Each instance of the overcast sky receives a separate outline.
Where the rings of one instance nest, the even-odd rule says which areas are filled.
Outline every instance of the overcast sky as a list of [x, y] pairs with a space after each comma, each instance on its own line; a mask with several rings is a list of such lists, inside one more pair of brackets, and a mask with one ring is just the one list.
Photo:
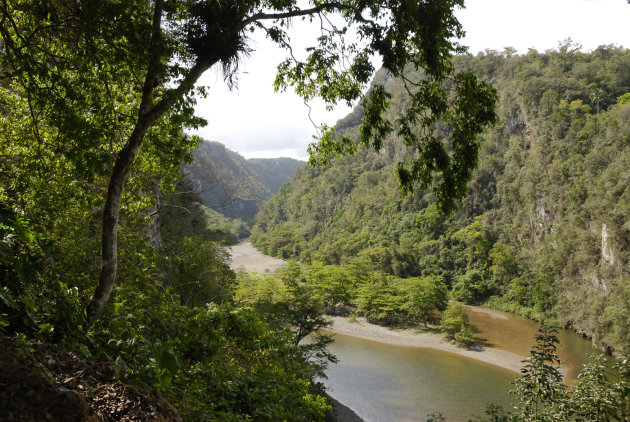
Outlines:
[[[250, 43], [254, 51], [249, 58], [245, 58], [240, 67], [238, 87], [230, 91], [226, 86], [220, 73], [210, 70], [202, 79], [201, 83], [210, 87], [210, 95], [197, 105], [197, 113], [208, 120], [208, 125], [196, 132], [205, 139], [220, 142], [247, 158], [289, 157], [307, 159], [306, 149], [316, 131], [309, 117], [309, 108], [293, 93], [274, 93], [273, 87], [276, 65], [285, 58], [285, 53], [263, 38], [256, 36]], [[623, 0], [468, 0], [466, 8], [458, 11], [457, 15], [467, 35], [460, 43], [467, 46], [472, 54], [488, 49], [501, 50], [509, 46], [522, 53], [533, 47], [541, 52], [557, 47], [560, 42], [568, 38], [581, 45], [585, 52], [605, 43], [630, 48], [630, 4]], [[322, 103], [311, 104], [310, 118], [315, 122], [332, 125], [351, 110], [342, 104], [328, 113]], [[311, 31], [296, 22], [292, 36], [298, 43], [309, 38]]]

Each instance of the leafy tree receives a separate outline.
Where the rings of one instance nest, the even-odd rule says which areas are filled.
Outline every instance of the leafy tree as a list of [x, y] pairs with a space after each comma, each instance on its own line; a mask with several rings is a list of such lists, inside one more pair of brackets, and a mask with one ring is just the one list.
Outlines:
[[630, 104], [630, 93], [627, 93], [622, 95], [617, 98], [617, 104]]
[[553, 421], [562, 419], [563, 403], [566, 397], [566, 393], [562, 375], [558, 370], [560, 362], [556, 354], [556, 345], [558, 341], [556, 329], [546, 326], [541, 326], [536, 335], [536, 344], [530, 349], [530, 357], [523, 361], [521, 372], [522, 376], [515, 381], [515, 389], [511, 392], [516, 395], [517, 402], [516, 406], [517, 416], [524, 421]]
[[454, 233], [452, 237], [455, 241], [461, 242], [465, 247], [464, 253], [467, 258], [467, 266], [470, 267], [485, 269], [488, 264], [488, 256], [491, 249], [492, 245], [485, 232], [482, 222], [482, 216], [475, 217], [475, 218], [473, 223]]
[[[591, 356], [591, 362], [586, 364], [578, 376], [579, 383], [568, 388], [562, 384], [561, 377], [557, 370], [557, 357], [555, 353], [555, 344], [557, 340], [553, 334], [555, 330], [548, 327], [541, 327], [536, 337], [537, 344], [533, 347], [531, 357], [524, 361], [523, 377], [515, 381], [517, 388], [511, 392], [516, 394], [517, 401], [515, 404], [516, 414], [508, 413], [500, 406], [488, 403], [485, 413], [488, 418], [476, 417], [468, 422], [505, 422], [561, 420], [566, 421], [626, 421], [630, 414], [629, 377], [630, 373], [629, 369], [630, 363], [625, 355], [620, 355], [619, 359], [612, 367], [613, 373], [605, 355]], [[428, 415], [435, 418], [440, 414]], [[445, 420], [441, 418], [427, 420]]]
[[325, 315], [325, 308], [321, 287], [314, 283], [303, 281], [301, 268], [297, 263], [292, 262], [270, 275], [250, 275], [242, 273], [238, 273], [237, 299], [253, 305], [272, 326], [279, 330], [286, 330], [292, 333], [291, 343], [303, 354], [303, 358], [310, 364], [313, 370], [313, 376], [326, 377], [324, 372], [329, 362], [336, 362], [336, 357], [326, 350], [333, 341], [332, 337], [318, 331], [329, 327], [331, 322]]
[[492, 284], [493, 290], [501, 293], [505, 292], [510, 281], [517, 277], [519, 274], [519, 265], [513, 248], [509, 245], [503, 243], [497, 242], [492, 247], [489, 253], [489, 257], [491, 264], [489, 270], [492, 280]]
[[323, 300], [328, 312], [334, 315], [337, 313], [338, 305], [347, 306], [351, 304], [357, 277], [358, 276], [354, 274], [345, 266], [340, 266], [311, 264], [307, 269], [306, 278], [308, 283], [322, 292]]
[[[418, 158], [398, 167], [402, 190], [409, 191], [416, 180], [425, 188], [430, 187], [435, 171], [441, 174], [434, 188], [445, 209], [453, 208], [453, 199], [461, 198], [478, 158], [476, 136], [488, 123], [494, 122], [495, 91], [470, 72], [454, 74], [450, 55], [459, 48], [451, 41], [463, 32], [452, 11], [461, 1], [381, 3], [344, 0], [325, 2], [315, 1], [303, 7], [296, 1], [224, 1], [194, 2], [171, 0], [116, 2], [101, 0], [69, 3], [16, 1], [3, 3], [0, 12], [4, 66], [12, 83], [12, 89], [27, 101], [30, 112], [25, 117], [33, 127], [33, 139], [58, 139], [62, 156], [85, 165], [85, 174], [99, 172], [109, 179], [102, 220], [102, 263], [99, 281], [87, 311], [92, 322], [103, 314], [117, 275], [118, 226], [126, 185], [138, 164], [142, 147], [153, 149], [165, 166], [178, 164], [193, 145], [180, 134], [181, 126], [195, 127], [205, 122], [193, 115], [195, 83], [205, 71], [218, 65], [224, 72], [228, 84], [233, 85], [239, 60], [251, 50], [247, 43], [248, 31], [263, 30], [272, 41], [292, 53], [286, 30], [293, 18], [320, 19], [325, 29], [304, 61], [293, 56], [279, 65], [275, 88], [282, 91], [291, 86], [307, 101], [319, 95], [331, 106], [340, 101], [351, 103], [362, 98], [364, 114], [361, 142], [380, 150], [383, 137], [393, 132], [394, 126], [383, 117], [392, 96], [381, 87], [375, 87], [364, 96], [363, 91], [374, 70], [368, 58], [380, 54], [389, 73], [405, 78], [412, 96], [411, 106], [398, 118], [398, 134], [418, 152]], [[352, 151], [355, 145], [346, 137], [334, 138], [332, 131], [324, 127], [320, 144], [312, 148], [312, 154], [325, 160], [330, 153]], [[434, 135], [437, 121], [443, 121], [452, 128], [448, 145]], [[424, 77], [412, 81], [405, 76], [407, 66], [424, 71]], [[346, 42], [345, 35], [351, 26], [359, 33], [362, 43]], [[451, 97], [444, 88], [446, 82], [455, 86]], [[40, 121], [53, 129], [50, 133], [42, 133]], [[418, 137], [417, 127], [425, 128], [425, 137]], [[338, 25], [328, 15], [338, 15]]]
[[487, 296], [488, 289], [487, 280], [484, 272], [479, 269], [470, 269], [464, 274], [457, 277], [451, 293], [452, 298], [457, 301], [462, 301], [469, 304], [478, 303]]
[[469, 345], [474, 342], [473, 335], [473, 328], [469, 321], [467, 311], [465, 306], [458, 302], [451, 301], [443, 313], [441, 321], [441, 328], [448, 334], [446, 335], [460, 345]]
[[579, 381], [571, 390], [572, 394], [569, 399], [571, 412], [578, 416], [582, 420], [597, 422], [613, 420], [624, 404], [618, 402], [614, 389], [610, 387], [608, 379], [606, 375], [607, 368], [605, 356], [591, 356], [592, 362], [586, 364], [578, 376]]
[[407, 301], [403, 304], [403, 309], [407, 310], [411, 316], [425, 324], [437, 321], [436, 312], [442, 312], [447, 308], [448, 302], [448, 291], [442, 277], [436, 276], [428, 276], [421, 278], [411, 278], [406, 280], [406, 287]]
[[227, 253], [218, 244], [206, 241], [197, 237], [188, 237], [183, 239], [169, 259], [170, 263], [170, 270], [173, 280], [173, 288], [178, 294], [183, 305], [192, 306], [201, 306], [210, 302], [218, 303], [232, 297], [232, 293], [234, 281], [234, 276], [227, 263]]
[[392, 276], [386, 276], [383, 272], [372, 274], [372, 279], [358, 287], [356, 302], [358, 312], [365, 316], [371, 322], [379, 322], [388, 324], [398, 323], [404, 320], [405, 314], [403, 309], [404, 297], [398, 284], [398, 280]]
[[30, 223], [0, 201], [0, 277], [2, 281], [0, 288], [0, 332], [19, 332], [46, 340], [60, 341], [64, 334], [77, 332], [81, 325], [79, 296], [76, 289], [54, 276], [46, 276], [45, 271], [54, 260], [49, 243], [42, 234], [34, 230]]

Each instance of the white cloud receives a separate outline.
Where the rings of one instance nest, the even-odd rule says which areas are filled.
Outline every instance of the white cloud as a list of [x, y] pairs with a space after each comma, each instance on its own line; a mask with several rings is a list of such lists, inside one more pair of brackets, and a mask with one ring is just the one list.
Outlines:
[[624, 0], [468, 0], [466, 8], [458, 11], [457, 15], [467, 34], [462, 43], [470, 46], [473, 53], [487, 49], [503, 50], [504, 47], [513, 47], [525, 54], [529, 48], [535, 48], [541, 52], [558, 47], [559, 42], [569, 38], [574, 42], [582, 45], [585, 50], [591, 50], [602, 44], [612, 44], [630, 47], [630, 33], [627, 29], [630, 18], [630, 5]]
[[[208, 98], [199, 102], [196, 112], [208, 120], [209, 125], [196, 133], [207, 139], [220, 142], [248, 158], [258, 157], [288, 156], [305, 159], [307, 155], [306, 149], [316, 131], [309, 117], [309, 110], [297, 96], [291, 93], [274, 94], [273, 85], [276, 67], [287, 54], [258, 34], [250, 45], [256, 50], [249, 58], [244, 58], [240, 71], [238, 88], [230, 93], [218, 72], [209, 71], [201, 82], [211, 88]], [[570, 38], [588, 51], [602, 44], [612, 44], [630, 47], [630, 32], [627, 28], [630, 17], [630, 5], [624, 0], [468, 0], [466, 9], [456, 12], [467, 34], [461, 44], [470, 46], [471, 53], [492, 49], [502, 51], [504, 47], [513, 47], [523, 53], [532, 48], [543, 51], [557, 47], [560, 41]], [[312, 104], [311, 118], [316, 124], [325, 123], [332, 125], [351, 111], [344, 105], [339, 106], [332, 112], [327, 112], [322, 102]], [[304, 29], [302, 22], [296, 21], [292, 35], [303, 47], [312, 35], [313, 27]]]

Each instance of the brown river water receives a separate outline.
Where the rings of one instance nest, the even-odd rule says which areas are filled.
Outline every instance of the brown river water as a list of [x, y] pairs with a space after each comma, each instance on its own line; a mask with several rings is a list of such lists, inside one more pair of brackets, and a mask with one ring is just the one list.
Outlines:
[[[511, 401], [508, 391], [513, 388], [514, 373], [505, 369], [455, 354], [431, 349], [391, 345], [335, 333], [335, 341], [330, 350], [340, 359], [326, 371], [328, 379], [323, 381], [332, 396], [353, 410], [366, 421], [377, 422], [412, 421], [425, 421], [428, 413], [441, 412], [450, 421], [467, 421], [469, 417], [482, 415], [487, 403], [497, 403], [509, 409]], [[478, 307], [469, 307], [470, 320], [477, 330], [476, 339], [486, 347], [497, 347], [527, 357], [539, 324], [519, 316]], [[567, 382], [572, 384], [587, 359], [586, 354], [594, 353], [588, 341], [567, 330], [562, 330], [559, 334], [560, 344], [557, 351], [567, 375]], [[265, 255], [256, 250], [248, 241], [232, 246], [232, 268], [242, 268], [250, 272], [266, 273], [281, 267], [286, 262]]]

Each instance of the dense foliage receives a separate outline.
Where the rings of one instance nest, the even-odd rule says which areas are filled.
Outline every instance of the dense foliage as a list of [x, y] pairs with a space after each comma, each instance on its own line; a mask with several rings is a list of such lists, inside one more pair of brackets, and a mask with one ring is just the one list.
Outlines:
[[[6, 332], [60, 343], [81, 353], [115, 361], [121, 378], [141, 391], [156, 386], [191, 420], [322, 420], [328, 407], [313, 379], [323, 367], [308, 358], [319, 351], [300, 344], [309, 331], [317, 327], [320, 308], [311, 306], [309, 291], [295, 282], [289, 283], [292, 303], [264, 315], [234, 301], [234, 275], [228, 268], [216, 228], [207, 226], [207, 214], [190, 180], [180, 180], [180, 166], [199, 145], [199, 138], [185, 136], [183, 131], [206, 123], [194, 114], [196, 96], [208, 93], [194, 84], [207, 69], [221, 69], [229, 86], [235, 83], [239, 61], [250, 52], [248, 33], [260, 31], [286, 51], [289, 58], [278, 66], [277, 90], [292, 88], [307, 101], [320, 96], [330, 107], [341, 100], [351, 104], [362, 100], [367, 111], [362, 140], [378, 150], [381, 135], [393, 130], [380, 116], [389, 109], [389, 93], [363, 90], [373, 74], [371, 56], [380, 56], [391, 73], [402, 75], [407, 64], [424, 71], [418, 78], [407, 78], [415, 103], [401, 118], [408, 129], [425, 126], [429, 133], [438, 119], [451, 125], [451, 152], [438, 137], [416, 137], [409, 131], [400, 134], [421, 158], [400, 165], [401, 183], [442, 174], [436, 190], [446, 206], [461, 195], [476, 159], [475, 135], [494, 118], [494, 91], [469, 72], [455, 73], [450, 59], [459, 46], [452, 40], [463, 33], [453, 11], [462, 1], [390, 2], [343, 0], [329, 2], [266, 1], [110, 0], [43, 1], [13, 0], [0, 3], [0, 133], [3, 146], [0, 155], [0, 328]], [[285, 29], [296, 19], [320, 20], [324, 34], [302, 55], [294, 55]], [[348, 144], [338, 143], [324, 126], [319, 151], [348, 152]], [[361, 44], [346, 39], [349, 30], [360, 34]], [[256, 161], [257, 172], [266, 172], [268, 164]], [[190, 215], [183, 219], [176, 209]]]
[[[279, 64], [275, 84], [277, 91], [291, 87], [306, 101], [320, 96], [330, 107], [343, 100], [350, 105], [360, 100], [366, 112], [362, 125], [360, 143], [380, 150], [383, 136], [394, 133], [394, 128], [382, 115], [390, 109], [390, 94], [378, 88], [363, 92], [374, 71], [371, 58], [379, 55], [389, 72], [403, 77], [413, 104], [399, 115], [397, 135], [418, 155], [398, 164], [400, 185], [408, 191], [415, 180], [427, 188], [438, 174], [434, 188], [444, 209], [452, 208], [454, 198], [462, 197], [477, 160], [476, 134], [495, 119], [495, 91], [471, 72], [454, 72], [451, 56], [460, 49], [455, 39], [464, 34], [453, 10], [464, 5], [461, 0], [419, 2], [408, 0], [392, 3], [346, 0], [300, 4], [296, 1], [198, 2], [171, 0], [112, 2], [107, 0], [67, 3], [45, 2], [36, 4], [18, 0], [1, 4], [2, 66], [7, 84], [6, 95], [22, 113], [16, 116], [31, 138], [45, 143], [54, 138], [53, 150], [71, 164], [83, 164], [87, 176], [99, 173], [108, 179], [102, 212], [100, 275], [86, 312], [90, 323], [102, 316], [114, 286], [118, 269], [118, 227], [127, 184], [148, 148], [157, 154], [152, 164], [172, 167], [192, 149], [190, 139], [181, 136], [182, 127], [196, 128], [206, 122], [194, 115], [195, 85], [205, 70], [221, 68], [228, 86], [234, 87], [239, 61], [250, 52], [248, 34], [258, 30], [287, 52], [288, 58]], [[305, 52], [307, 57], [296, 57], [286, 30], [294, 18], [319, 19], [322, 33]], [[334, 138], [331, 129], [323, 126], [319, 143], [311, 148], [312, 158], [327, 161], [330, 153], [353, 152], [353, 143], [348, 137]], [[448, 145], [435, 135], [434, 123], [441, 122], [449, 126]], [[414, 77], [404, 74], [408, 65], [423, 73]], [[358, 34], [360, 42], [348, 39], [349, 31]], [[202, 87], [197, 92], [206, 96], [207, 90]], [[137, 186], [130, 189], [134, 193], [142, 189]]]
[[270, 300], [278, 294], [282, 297], [282, 289], [278, 287], [279, 280], [286, 281], [287, 277], [310, 291], [313, 299], [321, 302], [323, 309], [330, 315], [347, 315], [354, 312], [366, 317], [368, 321], [388, 324], [421, 323], [425, 325], [439, 321], [439, 313], [447, 308], [447, 289], [442, 279], [436, 276], [416, 277], [403, 279], [383, 273], [368, 262], [355, 260], [345, 266], [316, 264], [302, 265], [292, 262], [284, 269], [279, 277], [272, 274], [260, 277], [240, 275], [241, 280], [244, 276], [249, 282], [240, 281], [240, 296], [266, 297]]
[[[272, 255], [308, 262], [347, 265], [357, 257], [378, 266], [383, 272], [398, 277], [442, 276], [454, 299], [469, 303], [487, 303], [538, 318], [554, 318], [593, 338], [595, 345], [620, 350], [630, 347], [629, 294], [629, 167], [630, 105], [626, 102], [630, 88], [630, 51], [606, 45], [586, 54], [568, 41], [555, 50], [518, 55], [509, 49], [455, 57], [455, 67], [478, 72], [497, 89], [499, 122], [481, 136], [479, 166], [469, 186], [468, 195], [450, 217], [441, 212], [431, 192], [402, 198], [398, 189], [396, 162], [414, 152], [389, 136], [379, 153], [360, 147], [354, 157], [337, 158], [326, 166], [300, 168], [291, 182], [261, 208], [252, 237], [259, 248]], [[392, 94], [393, 107], [406, 108], [411, 103], [403, 82], [380, 70], [373, 84]], [[359, 108], [337, 124], [337, 131], [357, 140], [363, 109]]]
[[[291, 319], [283, 324], [270, 324], [284, 314], [270, 310], [263, 315], [246, 304], [235, 305], [235, 276], [228, 268], [226, 250], [211, 240], [218, 234], [205, 223], [191, 218], [163, 219], [160, 233], [161, 247], [156, 249], [146, 231], [144, 222], [121, 226], [119, 282], [114, 290], [105, 318], [86, 328], [84, 305], [92, 271], [98, 267], [98, 244], [90, 231], [50, 232], [45, 237], [34, 225], [11, 209], [3, 207], [0, 216], [2, 289], [0, 293], [0, 329], [4, 334], [23, 333], [30, 339], [59, 342], [85, 356], [114, 361], [118, 370], [118, 377], [133, 389], [149, 394], [157, 387], [165, 398], [175, 405], [185, 420], [324, 420], [330, 408], [323, 396], [323, 389], [313, 381], [329, 360], [311, 360], [312, 352], [325, 353], [323, 349], [306, 349], [297, 344]], [[99, 214], [87, 208], [84, 213], [96, 220]]]
[[[478, 59], [459, 57], [457, 72], [451, 61], [462, 28], [452, 14], [461, 1], [391, 2], [342, 0], [333, 2], [270, 1], [80, 0], [70, 2], [13, 0], [0, 3], [0, 135], [0, 330], [28, 338], [57, 342], [84, 355], [115, 362], [119, 377], [131, 387], [148, 393], [157, 387], [188, 420], [323, 420], [329, 408], [315, 379], [332, 358], [325, 352], [326, 338], [304, 341], [312, 330], [325, 326], [322, 310], [352, 304], [375, 320], [432, 322], [436, 311], [445, 310], [454, 337], [466, 331], [456, 305], [446, 309], [446, 282], [463, 301], [479, 301], [499, 292], [514, 303], [553, 312], [575, 323], [583, 321], [568, 311], [584, 284], [564, 282], [574, 275], [596, 275], [596, 286], [602, 286], [587, 309], [609, 303], [601, 319], [584, 328], [605, 335], [604, 344], [624, 344], [627, 333], [626, 266], [625, 151], [627, 120], [627, 52], [607, 47], [587, 56], [567, 47], [549, 55], [486, 54]], [[273, 201], [264, 212], [284, 224], [265, 223], [274, 237], [263, 242], [269, 250], [329, 264], [347, 262], [347, 256], [359, 255], [371, 271], [354, 289], [344, 289], [361, 271], [344, 274], [342, 267], [311, 267], [306, 277], [327, 281], [322, 272], [343, 273], [334, 283], [301, 283], [299, 270], [290, 266], [269, 298], [243, 295], [243, 282], [229, 269], [219, 230], [211, 226], [194, 180], [180, 178], [180, 167], [201, 141], [182, 132], [205, 123], [194, 114], [196, 80], [208, 69], [219, 66], [232, 86], [239, 60], [248, 54], [247, 31], [260, 30], [281, 47], [291, 51], [285, 28], [297, 17], [320, 19], [328, 35], [319, 37], [304, 59], [293, 55], [278, 68], [277, 89], [292, 87], [306, 100], [319, 96], [329, 104], [362, 100], [362, 127], [339, 127], [339, 139], [323, 127], [321, 143], [312, 149], [315, 157], [327, 162], [331, 154], [357, 149], [364, 169], [345, 159], [345, 166], [301, 170], [312, 181], [332, 170], [321, 192], [299, 188], [300, 197], [289, 197], [295, 184], [281, 191], [298, 211], [272, 214], [283, 206]], [[450, 221], [440, 213], [462, 197], [477, 160], [477, 133], [494, 120], [495, 91], [476, 77], [473, 69], [491, 76], [512, 69], [524, 84], [501, 84], [505, 122], [487, 137], [510, 133], [514, 139], [482, 145], [505, 153], [494, 162], [487, 153], [472, 188], [492, 198], [495, 192], [513, 192], [499, 202], [520, 206], [532, 191], [510, 191], [510, 180], [499, 177], [512, 160], [558, 160], [558, 169], [517, 175], [518, 187], [560, 176], [585, 179], [571, 191], [547, 191], [525, 215], [538, 218], [530, 228], [515, 224], [525, 221], [520, 209], [501, 213], [473, 194], [462, 214]], [[601, 251], [573, 247], [565, 240], [571, 235], [593, 238], [591, 222], [602, 223]], [[431, 189], [440, 204], [428, 206], [430, 197], [398, 198], [397, 185], [409, 190], [414, 182]], [[388, 71], [365, 97], [363, 89], [374, 71], [369, 57], [381, 55]], [[345, 215], [338, 194], [351, 192], [355, 185], [364, 187], [350, 199], [362, 208]], [[558, 73], [589, 79], [596, 85], [568, 84]], [[365, 44], [346, 43], [344, 35], [353, 25]], [[350, 231], [325, 234], [321, 229], [338, 220]], [[517, 235], [493, 223], [512, 220]], [[301, 214], [317, 216], [311, 221], [286, 220]], [[558, 138], [566, 144], [556, 151], [547, 140]], [[573, 153], [585, 155], [587, 165], [571, 158]], [[551, 116], [554, 126], [535, 126]], [[326, 18], [337, 13], [341, 26]], [[389, 141], [399, 135], [405, 147]], [[564, 272], [550, 283], [560, 265]], [[260, 174], [268, 166], [256, 161]], [[566, 256], [581, 258], [573, 266]], [[605, 195], [593, 201], [591, 191]], [[391, 74], [405, 81], [397, 86]]]

